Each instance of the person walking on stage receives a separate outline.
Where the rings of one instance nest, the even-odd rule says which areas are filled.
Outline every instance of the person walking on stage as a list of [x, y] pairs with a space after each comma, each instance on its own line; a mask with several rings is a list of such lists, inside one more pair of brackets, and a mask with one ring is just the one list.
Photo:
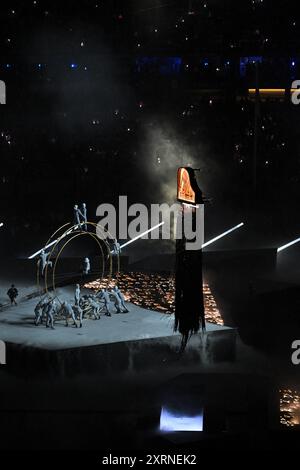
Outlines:
[[74, 294], [75, 301], [75, 305], [78, 306], [80, 305], [80, 295], [81, 297], [80, 285], [78, 284], [76, 284], [75, 295]]
[[18, 291], [14, 284], [12, 284], [10, 288], [7, 292], [8, 297], [10, 298], [11, 305], [17, 305], [16, 299], [18, 295]]

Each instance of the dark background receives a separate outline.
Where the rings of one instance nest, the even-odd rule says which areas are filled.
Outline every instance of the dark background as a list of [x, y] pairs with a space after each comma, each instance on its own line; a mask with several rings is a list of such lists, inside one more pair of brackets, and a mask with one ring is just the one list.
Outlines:
[[[290, 88], [293, 80], [300, 78], [300, 17], [297, 1], [252, 0], [232, 1], [207, 0], [171, 1], [166, 0], [47, 2], [38, 0], [25, 2], [0, 2], [0, 77], [7, 85], [7, 104], [0, 109], [0, 219], [5, 225], [0, 231], [1, 272], [7, 274], [4, 256], [25, 257], [39, 249], [58, 227], [72, 219], [74, 203], [87, 202], [89, 220], [95, 220], [96, 207], [103, 202], [117, 203], [118, 195], [128, 195], [130, 202], [175, 202], [176, 167], [189, 164], [201, 170], [198, 177], [201, 188], [210, 201], [206, 205], [205, 231], [207, 240], [243, 220], [245, 228], [216, 244], [216, 249], [275, 248], [299, 236], [300, 226], [298, 214], [300, 166], [299, 145], [299, 125], [300, 107], [293, 105], [288, 92], [279, 97], [273, 95], [258, 101], [249, 95], [248, 88]], [[207, 370], [185, 356], [182, 363], [174, 354], [171, 363], [154, 353], [155, 365], [108, 377], [96, 374], [51, 376], [46, 367], [43, 375], [36, 374], [29, 355], [21, 375], [11, 368], [1, 369], [0, 403], [3, 426], [0, 433], [2, 449], [83, 449], [116, 447], [167, 448], [165, 440], [146, 433], [159, 423], [160, 387], [169, 379], [184, 372], [206, 374]], [[252, 390], [259, 390], [265, 399], [259, 376], [267, 377], [273, 396], [283, 387], [299, 387], [298, 370], [290, 362], [290, 343], [298, 335], [299, 275], [299, 250], [297, 246], [277, 258], [277, 271], [273, 272], [273, 279], [251, 285], [248, 270], [237, 255], [234, 263], [215, 265], [209, 274], [209, 281], [230, 325], [238, 328], [237, 361], [233, 364], [219, 364], [210, 370], [214, 392], [222, 391], [220, 377], [235, 374], [233, 404], [246, 375], [250, 375], [249, 402], [253, 403]], [[264, 423], [263, 430], [232, 436], [230, 447], [261, 448], [294, 447], [294, 440], [279, 428], [279, 419], [275, 415], [273, 428]], [[203, 447], [229, 446], [220, 434], [204, 442]], [[126, 252], [136, 258], [145, 254], [142, 242]], [[170, 251], [170, 245], [161, 243], [154, 248], [159, 254]], [[268, 273], [262, 260], [258, 277]], [[279, 414], [278, 397], [270, 415]], [[277, 286], [280, 279], [293, 285]], [[118, 364], [119, 355], [109, 357]], [[238, 264], [246, 277], [239, 276]]]
[[57, 227], [71, 220], [74, 202], [87, 202], [89, 219], [94, 221], [96, 207], [103, 202], [116, 202], [120, 194], [128, 195], [130, 202], [175, 202], [176, 166], [190, 164], [200, 169], [199, 182], [206, 195], [212, 199], [206, 208], [206, 234], [208, 238], [241, 221], [247, 222], [247, 231], [232, 241], [235, 247], [276, 247], [299, 235], [299, 223], [294, 216], [298, 206], [300, 166], [298, 134], [299, 108], [291, 103], [290, 96], [262, 99], [257, 109], [257, 158], [253, 160], [255, 100], [249, 98], [248, 88], [263, 87], [289, 88], [298, 75], [300, 55], [300, 19], [296, 2], [246, 1], [125, 1], [37, 2], [2, 2], [0, 18], [0, 78], [7, 84], [7, 104], [0, 109], [0, 215], [7, 228], [1, 231], [2, 249], [14, 256], [26, 256], [40, 246]]

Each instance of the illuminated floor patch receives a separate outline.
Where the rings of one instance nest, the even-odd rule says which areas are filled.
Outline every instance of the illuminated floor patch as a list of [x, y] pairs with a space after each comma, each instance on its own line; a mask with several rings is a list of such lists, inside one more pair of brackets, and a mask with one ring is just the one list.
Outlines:
[[[141, 307], [169, 314], [175, 312], [175, 296], [174, 277], [169, 275], [157, 274], [150, 274], [138, 272], [136, 272], [118, 274], [118, 278], [112, 278], [108, 283], [107, 279], [93, 281], [84, 285], [88, 288], [96, 290], [106, 287], [111, 288], [117, 283], [124, 295], [125, 299]], [[204, 283], [203, 287], [204, 295], [205, 317], [208, 322], [219, 325], [225, 325], [212, 293], [208, 284]]]
[[161, 410], [160, 423], [160, 430], [165, 432], [186, 431], [191, 431], [195, 432], [203, 431], [203, 411], [197, 415], [193, 416], [182, 415], [172, 412], [164, 407], [163, 406]]
[[280, 389], [280, 424], [284, 425], [288, 427], [298, 426], [300, 423], [300, 395], [298, 391], [289, 389]]

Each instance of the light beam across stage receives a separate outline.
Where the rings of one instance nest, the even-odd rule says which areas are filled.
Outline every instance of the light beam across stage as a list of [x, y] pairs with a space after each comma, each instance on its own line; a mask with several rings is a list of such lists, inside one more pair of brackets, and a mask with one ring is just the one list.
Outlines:
[[41, 249], [30, 256], [29, 255], [28, 259], [32, 259], [34, 258], [41, 253], [42, 250], [45, 250], [49, 248], [55, 244], [58, 240], [55, 240], [53, 241], [49, 244]]
[[210, 240], [206, 242], [202, 245], [202, 248], [204, 248], [209, 245], [222, 238], [232, 232], [236, 230], [244, 225], [243, 221], [242, 223], [239, 224], [235, 226], [221, 234]]
[[[157, 224], [141, 234], [137, 236], [120, 246], [120, 250], [121, 249], [137, 240], [141, 238], [145, 235], [153, 231], [158, 228], [164, 224], [164, 222], [160, 222], [162, 223]], [[43, 249], [44, 250], [45, 250], [49, 248], [55, 244], [59, 239], [56, 239], [47, 245], [30, 256], [29, 255], [28, 259], [32, 259], [39, 255]], [[61, 238], [61, 239], [71, 233], [74, 229], [78, 228], [79, 227], [75, 227], [70, 230], [64, 234]], [[114, 250], [112, 250], [111, 253], [114, 253]]]
[[[245, 224], [242, 222], [214, 238], [203, 244], [202, 249], [227, 235], [236, 230]], [[124, 243], [124, 244], [119, 247], [122, 249], [132, 243], [143, 237], [145, 235], [153, 231], [163, 225], [164, 225], [164, 221], [147, 230], [141, 234]], [[55, 244], [58, 240], [58, 238], [28, 257], [28, 259], [32, 259], [41, 253], [41, 251], [49, 248]], [[277, 252], [292, 244], [300, 241], [300, 238], [294, 241], [287, 245], [278, 249]], [[73, 231], [71, 230], [66, 233], [60, 238], [63, 238]], [[4, 224], [0, 223], [0, 227]], [[110, 253], [114, 253], [113, 249]]]
[[[133, 238], [127, 242], [120, 246], [120, 249], [122, 249], [126, 246], [127, 246], [137, 240], [141, 238], [145, 235], [153, 231], [158, 228], [164, 224], [164, 222], [162, 222], [152, 227], [146, 231], [139, 235]], [[111, 253], [112, 253], [115, 251], [113, 250]]]
[[[44, 250], [45, 250], [49, 248], [54, 245], [54, 244], [58, 242], [58, 240], [62, 239], [66, 236], [70, 234], [73, 230], [77, 229], [80, 226], [77, 226], [71, 229], [67, 232], [61, 237], [60, 238], [53, 241], [47, 245], [30, 256], [29, 255], [28, 259], [32, 259], [39, 255], [43, 249]], [[80, 225], [85, 225], [83, 224], [82, 224]]]
[[300, 237], [296, 239], [278, 248], [277, 249], [277, 253], [284, 250], [289, 247], [299, 242], [300, 242]]

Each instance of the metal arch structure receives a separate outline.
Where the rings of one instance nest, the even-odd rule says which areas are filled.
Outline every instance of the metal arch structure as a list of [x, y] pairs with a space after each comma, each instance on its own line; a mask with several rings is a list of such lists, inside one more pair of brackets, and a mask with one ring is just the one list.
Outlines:
[[[55, 259], [55, 260], [52, 271], [52, 285], [51, 289], [54, 293], [56, 290], [56, 267], [61, 255], [68, 244], [72, 242], [75, 239], [82, 236], [87, 235], [91, 236], [97, 243], [100, 249], [102, 257], [103, 262], [104, 261], [104, 256], [102, 247], [97, 237], [94, 233], [88, 232], [81, 232], [74, 235], [66, 241], [60, 249]], [[49, 289], [48, 286], [48, 278], [49, 277], [45, 276], [45, 289], [48, 294]], [[105, 262], [102, 263], [102, 273], [101, 277], [103, 278], [105, 270]], [[109, 277], [111, 277], [112, 273], [112, 266], [110, 266]]]
[[[109, 231], [102, 226], [93, 222], [87, 222], [83, 225], [87, 225], [95, 228], [96, 233], [80, 230], [81, 225], [76, 224], [72, 226], [70, 223], [65, 224], [55, 231], [48, 240], [45, 247], [51, 243], [53, 243], [52, 249], [49, 253], [49, 260], [54, 259], [53, 264], [52, 283], [49, 282], [49, 268], [48, 263], [45, 268], [44, 283], [44, 289], [41, 289], [40, 274], [39, 264], [37, 267], [37, 283], [40, 296], [42, 296], [45, 292], [48, 293], [50, 289], [55, 293], [56, 289], [56, 269], [58, 261], [67, 245], [77, 238], [83, 236], [88, 236], [93, 238], [98, 245], [101, 255], [102, 264], [101, 262], [102, 279], [105, 272], [106, 262], [109, 261], [108, 272], [108, 283], [112, 277], [113, 267], [113, 259], [112, 254], [107, 238], [114, 240]], [[120, 270], [120, 262], [119, 253], [116, 253], [117, 265], [117, 277]], [[101, 230], [104, 236], [100, 238], [97, 234], [97, 230]], [[64, 238], [68, 238], [65, 242], [61, 247], [61, 243]], [[104, 252], [101, 242], [103, 242], [107, 253]], [[58, 234], [60, 234], [58, 238], [52, 242], [52, 241]], [[55, 255], [56, 249], [59, 252]]]
[[[78, 230], [78, 225], [74, 225], [62, 234], [60, 238], [56, 242], [51, 250], [49, 258], [52, 258], [56, 249], [60, 247], [61, 240], [70, 235], [72, 235], [63, 245], [59, 250], [59, 252], [55, 259], [53, 272], [52, 275], [52, 289], [54, 293], [56, 289], [55, 284], [55, 276], [56, 268], [58, 260], [66, 246], [73, 240], [79, 236], [88, 235], [96, 240], [100, 249], [103, 263], [103, 273], [105, 270], [105, 259], [102, 247], [99, 241], [99, 237], [94, 233], [85, 231]], [[46, 265], [45, 272], [45, 291], [48, 292], [49, 290], [48, 275], [48, 265]], [[110, 258], [109, 271], [109, 277], [111, 277], [112, 269], [112, 261]], [[107, 243], [103, 240], [107, 249], [107, 250], [110, 255], [110, 251]], [[97, 225], [91, 222], [90, 222], [86, 223], [95, 227]], [[101, 228], [105, 233], [105, 230], [102, 226]]]
[[[51, 243], [56, 235], [66, 227], [71, 225], [71, 223], [66, 223], [57, 229], [49, 238], [45, 244], [44, 249]], [[37, 271], [36, 275], [38, 291], [41, 297], [42, 293], [42, 292], [40, 288], [40, 274], [39, 263], [37, 263]], [[63, 233], [65, 233], [64, 231]]]

